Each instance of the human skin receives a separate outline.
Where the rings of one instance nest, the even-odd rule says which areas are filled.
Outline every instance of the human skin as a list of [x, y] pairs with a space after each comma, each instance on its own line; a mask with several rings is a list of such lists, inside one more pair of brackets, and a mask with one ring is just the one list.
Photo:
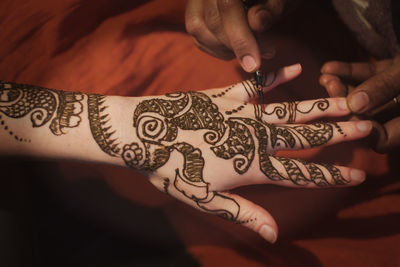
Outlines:
[[[275, 156], [275, 151], [304, 149], [363, 138], [370, 133], [371, 123], [367, 121], [333, 123], [329, 122], [302, 124], [308, 121], [326, 117], [340, 117], [350, 114], [344, 98], [319, 99], [300, 102], [288, 102], [269, 104], [263, 109], [261, 105], [251, 103], [256, 95], [254, 81], [250, 80], [227, 87], [194, 92], [179, 92], [160, 96], [130, 97], [108, 96], [61, 91], [34, 86], [4, 82], [0, 83], [0, 125], [1, 155], [21, 155], [61, 160], [74, 160], [110, 164], [135, 170], [145, 175], [156, 188], [204, 212], [214, 214], [255, 231], [272, 244], [277, 238], [278, 228], [272, 216], [263, 208], [235, 194], [229, 193], [230, 189], [249, 184], [273, 184], [292, 187], [313, 188], [340, 186], [344, 187], [357, 185], [365, 179], [365, 172], [356, 169], [319, 163], [309, 163], [299, 159], [290, 159]], [[299, 75], [302, 69], [298, 64], [264, 75], [263, 88], [265, 92]]]
[[252, 6], [246, 11], [241, 0], [188, 0], [185, 13], [185, 23], [187, 32], [193, 36], [196, 44], [200, 49], [209, 54], [216, 57], [227, 60], [236, 57], [244, 70], [248, 72], [254, 72], [260, 67], [261, 61], [261, 57], [266, 58], [271, 58], [275, 55], [275, 50], [270, 44], [264, 43], [261, 47], [257, 42], [255, 34], [264, 32], [271, 28], [280, 18], [283, 13], [285, 8], [286, 0], [275, 0], [263, 1]]
[[[260, 1], [246, 10], [241, 0], [188, 0], [185, 15], [185, 21], [187, 32], [193, 36], [196, 44], [200, 49], [213, 56], [226, 60], [236, 57], [244, 70], [248, 72], [253, 72], [260, 68], [261, 57], [269, 59], [274, 56], [275, 50], [265, 37], [256, 39], [257, 33], [263, 33], [269, 29], [278, 21], [289, 4], [284, 0]], [[392, 59], [367, 63], [327, 62], [321, 69], [322, 75], [320, 81], [321, 85], [325, 87], [331, 97], [344, 97], [348, 95], [348, 103], [353, 114], [364, 116], [374, 120], [374, 133], [370, 143], [375, 150], [382, 153], [398, 150], [400, 146], [400, 117], [398, 116], [400, 107], [400, 67], [399, 56]], [[259, 44], [260, 39], [263, 39], [263, 45]], [[385, 118], [381, 119], [383, 112]]]
[[400, 149], [400, 56], [397, 56], [392, 59], [372, 62], [356, 62], [352, 63], [335, 61], [325, 63], [321, 69], [320, 84], [325, 87], [331, 97], [347, 97], [347, 101], [352, 113], [361, 118], [373, 119], [374, 136], [374, 140], [371, 140], [371, 144], [377, 152], [384, 153]]

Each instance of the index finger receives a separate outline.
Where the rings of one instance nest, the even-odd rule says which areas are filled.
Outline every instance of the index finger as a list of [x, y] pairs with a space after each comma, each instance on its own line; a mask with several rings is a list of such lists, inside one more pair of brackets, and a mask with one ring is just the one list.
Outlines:
[[376, 75], [364, 82], [360, 85], [351, 93], [347, 97], [350, 109], [355, 113], [361, 114], [374, 108], [386, 103], [398, 95], [400, 90], [400, 64], [395, 64], [390, 67], [386, 70]]
[[255, 38], [249, 26], [245, 11], [240, 0], [218, 0], [218, 6], [226, 34], [230, 43], [231, 48], [245, 71], [249, 72], [253, 72], [259, 68], [261, 62], [259, 48]]
[[323, 65], [321, 69], [321, 73], [326, 74], [333, 74], [350, 81], [357, 82], [361, 82], [370, 78], [374, 75], [381, 72], [387, 68], [392, 64], [393, 60], [384, 60], [376, 63], [371, 62], [363, 63], [360, 62], [350, 63], [335, 61], [328, 62]]

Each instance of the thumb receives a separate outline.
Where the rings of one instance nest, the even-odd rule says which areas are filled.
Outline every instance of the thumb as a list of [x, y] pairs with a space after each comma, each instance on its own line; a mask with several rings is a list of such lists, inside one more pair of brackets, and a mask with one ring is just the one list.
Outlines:
[[240, 224], [259, 234], [263, 238], [270, 243], [274, 243], [277, 239], [278, 228], [276, 223], [272, 216], [263, 208], [235, 194], [224, 192], [209, 191], [208, 184], [203, 182], [195, 183], [189, 183], [178, 176], [172, 181], [168, 178], [161, 179], [156, 175], [150, 178], [150, 182], [161, 191], [162, 191], [201, 211], [219, 216], [220, 217], [236, 224]]
[[[234, 221], [234, 223], [242, 225], [259, 234], [262, 238], [271, 243], [275, 243], [277, 239], [278, 233], [278, 227], [276, 223], [271, 214], [261, 207], [250, 201], [238, 195], [225, 192], [215, 193], [223, 198], [231, 199], [235, 201], [240, 208], [237, 218]], [[220, 209], [226, 209], [226, 207], [221, 206]]]
[[361, 114], [371, 110], [390, 101], [392, 99], [399, 94], [400, 84], [400, 64], [398, 63], [393, 65], [385, 71], [378, 74], [372, 77], [364, 82], [356, 88], [353, 92], [348, 95], [347, 100], [350, 108], [354, 113]]

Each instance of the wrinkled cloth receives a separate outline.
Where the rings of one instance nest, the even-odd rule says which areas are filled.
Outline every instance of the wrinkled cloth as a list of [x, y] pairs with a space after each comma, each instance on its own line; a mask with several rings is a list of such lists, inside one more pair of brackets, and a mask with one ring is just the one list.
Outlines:
[[392, 9], [392, 5], [398, 5], [396, 0], [342, 0], [333, 0], [333, 3], [340, 16], [362, 45], [374, 56], [379, 59], [393, 57], [400, 52], [400, 48], [396, 32], [394, 20], [396, 21], [400, 20], [396, 9]]

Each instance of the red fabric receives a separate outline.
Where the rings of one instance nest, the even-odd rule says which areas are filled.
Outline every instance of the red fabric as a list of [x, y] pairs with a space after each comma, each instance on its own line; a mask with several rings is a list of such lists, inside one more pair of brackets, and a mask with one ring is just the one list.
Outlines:
[[[162, 209], [172, 224], [176, 233], [186, 246], [188, 252], [204, 266], [310, 266], [400, 266], [400, 188], [398, 156], [379, 155], [362, 146], [362, 141], [309, 151], [285, 153], [285, 156], [301, 157], [320, 162], [328, 162], [365, 169], [369, 175], [366, 183], [354, 189], [331, 189], [316, 191], [281, 188], [270, 186], [251, 186], [234, 191], [266, 208], [277, 219], [282, 239], [275, 245], [269, 245], [255, 234], [241, 227], [200, 212], [159, 192], [142, 177], [130, 171], [108, 166], [91, 166], [75, 163], [59, 164], [63, 177], [54, 177], [49, 183], [63, 199], [78, 199], [77, 212], [116, 231], [131, 235], [130, 223], [122, 216], [117, 220], [104, 210], [95, 208], [96, 200], [75, 192], [73, 187], [63, 188], [63, 180], [98, 179], [106, 182], [118, 197], [144, 206]], [[179, 90], [214, 88], [231, 84], [249, 77], [238, 68], [237, 61], [226, 62], [208, 56], [196, 48], [192, 39], [184, 32], [183, 16], [184, 2], [163, 0], [144, 1], [66, 0], [3, 0], [0, 12], [0, 79], [60, 89], [96, 93], [133, 96], [159, 94]], [[304, 21], [292, 26], [293, 35], [277, 34], [271, 36], [278, 48], [276, 59], [263, 64], [270, 69], [298, 62], [303, 64], [304, 73], [301, 77], [271, 93], [268, 100], [309, 99], [326, 95], [317, 83], [321, 62], [336, 57], [354, 56], [355, 46], [333, 14], [312, 17], [321, 19], [321, 25], [303, 17]]]

